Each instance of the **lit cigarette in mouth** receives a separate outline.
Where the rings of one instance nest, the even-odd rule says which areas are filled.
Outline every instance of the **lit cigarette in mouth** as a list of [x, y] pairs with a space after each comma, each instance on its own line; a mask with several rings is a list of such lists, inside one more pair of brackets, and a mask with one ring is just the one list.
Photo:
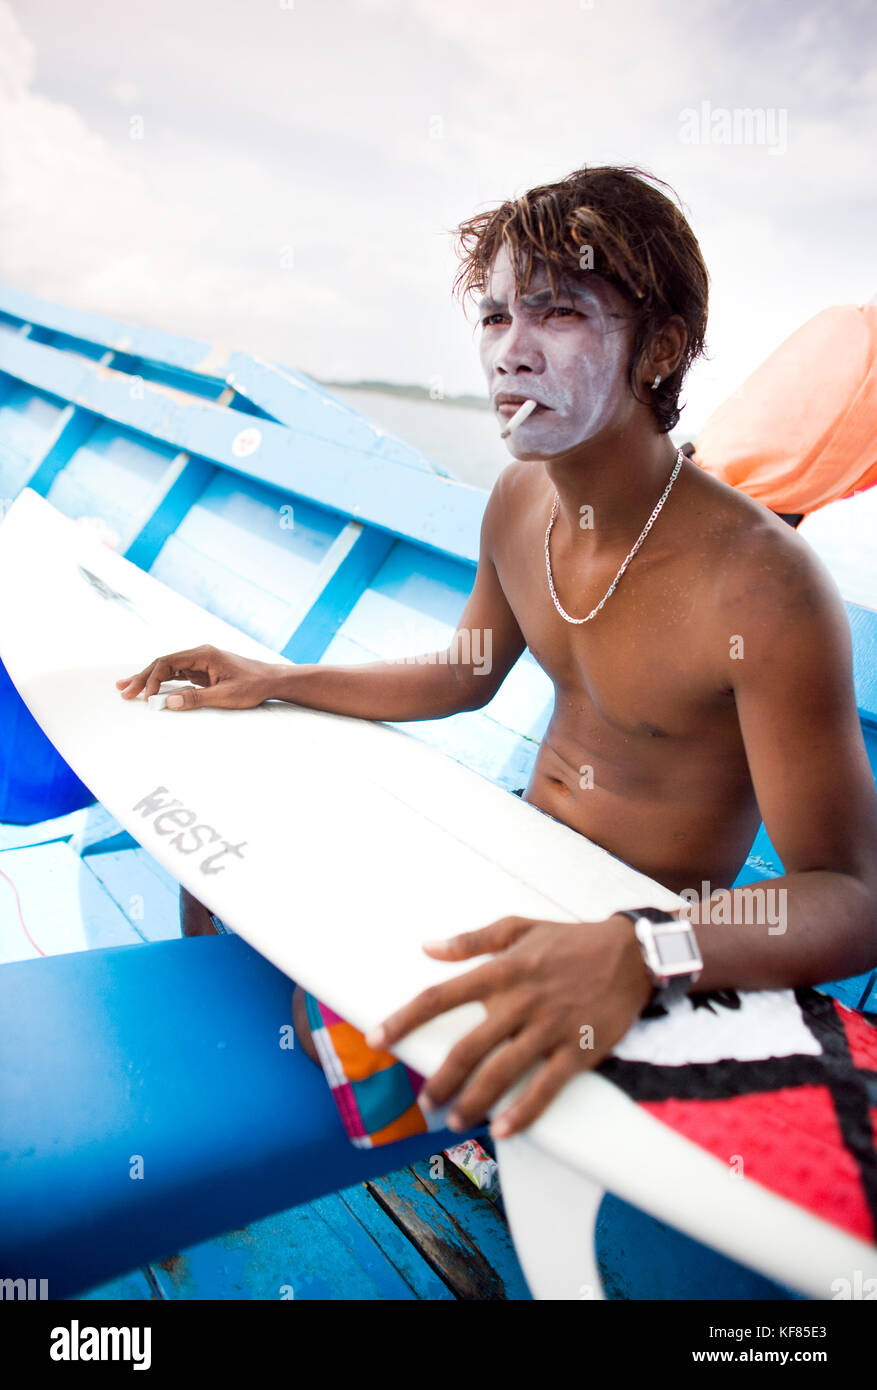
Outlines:
[[510, 433], [527, 419], [537, 406], [538, 402], [528, 398], [507, 422], [501, 432], [501, 438], [506, 438]]

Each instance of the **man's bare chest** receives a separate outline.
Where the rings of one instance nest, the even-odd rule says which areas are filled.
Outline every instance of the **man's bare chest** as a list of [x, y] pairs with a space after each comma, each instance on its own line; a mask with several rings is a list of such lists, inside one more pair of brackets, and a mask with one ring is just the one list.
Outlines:
[[[710, 612], [708, 588], [684, 565], [651, 564], [644, 559], [634, 573], [635, 560], [601, 611], [589, 622], [571, 625], [556, 609], [548, 585], [543, 553], [529, 566], [498, 564], [498, 576], [531, 654], [554, 683], [558, 702], [586, 726], [623, 738], [695, 738], [715, 733], [735, 708], [727, 665], [735, 634], [723, 632], [719, 612]], [[584, 616], [600, 601], [615, 572], [603, 566], [558, 593], [562, 604], [573, 616]]]

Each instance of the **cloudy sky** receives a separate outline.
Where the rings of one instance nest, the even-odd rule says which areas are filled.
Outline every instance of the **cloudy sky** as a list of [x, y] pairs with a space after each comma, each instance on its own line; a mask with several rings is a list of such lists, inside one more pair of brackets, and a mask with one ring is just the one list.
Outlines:
[[[712, 271], [711, 361], [695, 369], [682, 424], [692, 428], [797, 324], [828, 303], [866, 301], [875, 293], [873, 153], [877, 112], [877, 24], [872, 0], [841, 0], [829, 12], [814, 0], [355, 0], [152, 0], [136, 7], [103, 0], [0, 0], [0, 281], [118, 317], [245, 347], [330, 379], [382, 378], [438, 386], [446, 392], [483, 391], [473, 330], [450, 295], [454, 264], [450, 228], [475, 211], [587, 163], [615, 162], [643, 166], [677, 187]], [[748, 109], [766, 112], [762, 128], [729, 127], [737, 142], [724, 143], [723, 122]]]

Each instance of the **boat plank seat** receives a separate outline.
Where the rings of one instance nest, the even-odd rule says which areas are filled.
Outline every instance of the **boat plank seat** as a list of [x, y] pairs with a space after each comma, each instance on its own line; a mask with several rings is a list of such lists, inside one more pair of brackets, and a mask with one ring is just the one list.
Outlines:
[[52, 1297], [65, 1297], [214, 1235], [371, 1178], [458, 1142], [447, 1130], [371, 1150], [349, 1144], [321, 1071], [298, 1048], [281, 1046], [281, 1029], [291, 1021], [291, 982], [237, 937], [210, 937], [95, 949], [5, 964], [0, 1013], [0, 1065], [4, 1079], [2, 1142], [4, 1176], [0, 1193], [0, 1261], [18, 1277], [48, 1278]]

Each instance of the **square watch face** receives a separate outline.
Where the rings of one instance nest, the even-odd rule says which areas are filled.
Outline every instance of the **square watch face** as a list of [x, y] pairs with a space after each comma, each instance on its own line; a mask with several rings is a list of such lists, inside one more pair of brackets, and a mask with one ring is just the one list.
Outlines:
[[690, 930], [680, 932], [655, 932], [653, 938], [658, 959], [662, 967], [672, 967], [691, 964], [694, 959], [694, 945]]

